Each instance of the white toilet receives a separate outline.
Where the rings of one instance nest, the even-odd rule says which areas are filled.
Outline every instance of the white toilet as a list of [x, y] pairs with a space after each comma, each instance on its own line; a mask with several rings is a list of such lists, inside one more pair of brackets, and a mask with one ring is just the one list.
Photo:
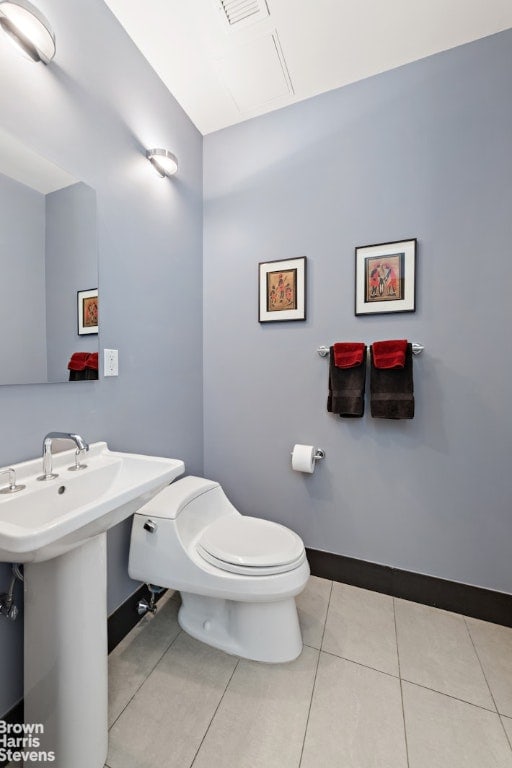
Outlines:
[[294, 597], [304, 589], [310, 573], [303, 542], [298, 535], [280, 524], [241, 515], [230, 502], [218, 483], [190, 475], [166, 487], [134, 515], [129, 560], [129, 574], [133, 579], [181, 591], [182, 604], [178, 616], [179, 625], [193, 637], [229, 653], [250, 659], [268, 662], [292, 661], [302, 651], [302, 641]]

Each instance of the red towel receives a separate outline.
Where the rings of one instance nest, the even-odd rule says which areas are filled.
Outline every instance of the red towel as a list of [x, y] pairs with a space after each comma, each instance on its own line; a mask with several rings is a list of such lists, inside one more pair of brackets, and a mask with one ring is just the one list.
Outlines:
[[334, 362], [336, 367], [343, 368], [351, 368], [361, 365], [366, 351], [366, 345], [362, 343], [343, 342], [345, 343], [336, 343], [333, 345], [334, 353]]
[[373, 360], [374, 366], [378, 369], [404, 368], [405, 364], [405, 358], [408, 340], [401, 339], [399, 340], [391, 340], [372, 343]]
[[68, 369], [74, 371], [82, 371], [87, 367], [98, 371], [98, 353], [82, 352], [78, 352], [72, 354], [68, 364]]
[[69, 361], [68, 366], [68, 370], [79, 371], [84, 370], [87, 364], [87, 360], [91, 354], [88, 352], [76, 352], [78, 353], [73, 353]]
[[89, 353], [86, 361], [86, 367], [96, 370], [98, 370], [98, 354], [97, 352], [95, 353]]

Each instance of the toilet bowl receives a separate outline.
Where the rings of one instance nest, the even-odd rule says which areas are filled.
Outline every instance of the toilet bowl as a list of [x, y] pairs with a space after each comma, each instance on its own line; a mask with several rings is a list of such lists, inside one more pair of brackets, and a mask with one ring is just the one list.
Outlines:
[[305, 587], [310, 572], [302, 540], [297, 534], [277, 523], [241, 515], [228, 499], [217, 482], [190, 476], [171, 484], [154, 497], [134, 515], [129, 556], [129, 574], [133, 579], [181, 591], [182, 604], [178, 614], [179, 625], [193, 637], [229, 653], [253, 660], [278, 663], [295, 659], [302, 651], [302, 641], [294, 597]]

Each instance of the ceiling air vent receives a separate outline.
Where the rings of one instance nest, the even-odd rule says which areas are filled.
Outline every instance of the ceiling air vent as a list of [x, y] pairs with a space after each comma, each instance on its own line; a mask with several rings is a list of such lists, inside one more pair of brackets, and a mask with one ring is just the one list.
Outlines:
[[267, 17], [269, 13], [265, 0], [220, 0], [220, 7], [230, 28], [234, 27], [245, 22], [244, 26], [249, 23], [258, 21], [262, 18]]

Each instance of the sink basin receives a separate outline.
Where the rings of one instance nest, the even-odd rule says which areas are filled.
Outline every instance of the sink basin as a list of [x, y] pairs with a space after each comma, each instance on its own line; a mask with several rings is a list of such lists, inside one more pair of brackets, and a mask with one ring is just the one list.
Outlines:
[[42, 463], [40, 458], [15, 465], [17, 483], [25, 485], [25, 489], [12, 494], [0, 495], [0, 562], [41, 562], [60, 556], [130, 516], [160, 490], [184, 472], [184, 463], [180, 460], [110, 451], [104, 441], [91, 445], [83, 460], [88, 468], [78, 471], [68, 471], [74, 464], [75, 450], [66, 451], [53, 455], [53, 470], [59, 475], [55, 479], [41, 482], [36, 479], [41, 473]]

